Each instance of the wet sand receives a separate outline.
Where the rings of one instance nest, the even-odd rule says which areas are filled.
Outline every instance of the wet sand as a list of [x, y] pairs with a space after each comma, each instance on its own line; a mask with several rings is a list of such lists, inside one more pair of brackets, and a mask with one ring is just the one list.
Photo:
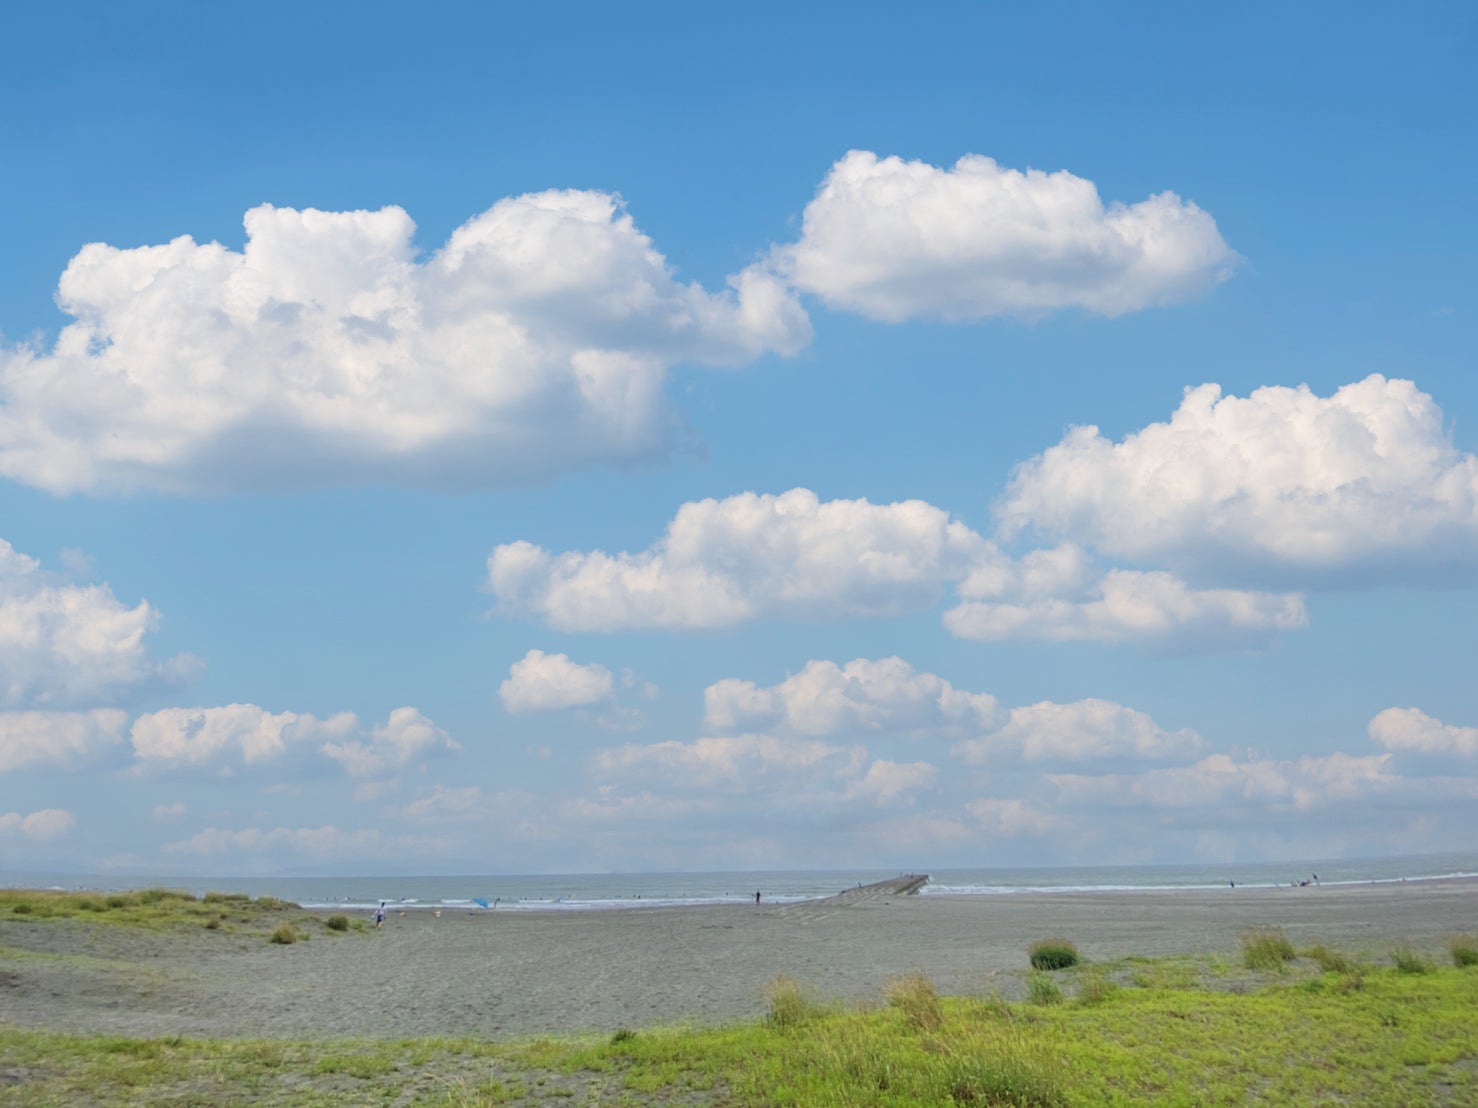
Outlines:
[[383, 929], [344, 935], [322, 933], [290, 947], [205, 929], [157, 934], [75, 921], [0, 921], [0, 1025], [118, 1034], [293, 1038], [467, 1036], [495, 1039], [644, 1027], [664, 1023], [720, 1023], [761, 1015], [766, 983], [781, 973], [832, 999], [877, 999], [888, 977], [920, 969], [945, 993], [1021, 995], [1029, 943], [1048, 936], [1072, 939], [1088, 960], [1185, 954], [1238, 954], [1240, 933], [1254, 926], [1280, 926], [1298, 948], [1320, 942], [1375, 961], [1402, 944], [1444, 958], [1447, 935], [1478, 932], [1478, 879], [1363, 886], [984, 896], [899, 896], [872, 889], [800, 904], [574, 911], [391, 912]]

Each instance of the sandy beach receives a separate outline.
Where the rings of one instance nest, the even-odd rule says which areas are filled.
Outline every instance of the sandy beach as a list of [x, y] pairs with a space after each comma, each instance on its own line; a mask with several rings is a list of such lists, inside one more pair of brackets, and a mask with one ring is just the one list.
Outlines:
[[392, 912], [383, 928], [277, 947], [261, 938], [207, 931], [156, 933], [70, 921], [0, 921], [0, 1025], [147, 1036], [173, 1035], [288, 1038], [470, 1036], [492, 1039], [636, 1028], [672, 1022], [713, 1023], [751, 1018], [764, 1012], [764, 985], [784, 973], [830, 999], [875, 999], [890, 976], [921, 969], [945, 994], [1021, 994], [1028, 944], [1043, 937], [1069, 937], [1089, 960], [1238, 952], [1238, 935], [1249, 927], [1280, 926], [1299, 948], [1321, 942], [1373, 960], [1404, 944], [1438, 955], [1450, 933], [1478, 931], [1478, 879], [1361, 886], [954, 897], [889, 895], [870, 889], [801, 904], [575, 911]]

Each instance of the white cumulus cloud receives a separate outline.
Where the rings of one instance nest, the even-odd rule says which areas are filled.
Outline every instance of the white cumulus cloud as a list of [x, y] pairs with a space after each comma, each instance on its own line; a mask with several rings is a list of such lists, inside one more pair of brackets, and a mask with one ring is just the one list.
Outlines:
[[149, 683], [174, 681], [190, 676], [200, 664], [187, 654], [162, 663], [150, 658], [145, 639], [158, 626], [159, 614], [144, 600], [130, 608], [118, 600], [107, 585], [75, 585], [59, 581], [36, 562], [0, 538], [0, 706], [89, 706], [111, 701]]
[[506, 710], [513, 713], [549, 711], [607, 703], [614, 695], [614, 677], [608, 668], [601, 665], [575, 663], [564, 653], [551, 654], [532, 648], [525, 656], [510, 667], [510, 676], [499, 687], [499, 696]]
[[1464, 727], [1448, 725], [1415, 708], [1390, 708], [1379, 713], [1368, 723], [1368, 733], [1373, 740], [1390, 751], [1435, 755], [1454, 755], [1464, 758], [1478, 758], [1478, 727]]
[[1211, 215], [1168, 191], [1133, 204], [1103, 203], [1093, 182], [1068, 173], [1003, 168], [987, 156], [967, 155], [949, 169], [855, 149], [836, 163], [805, 210], [800, 240], [772, 251], [772, 265], [799, 288], [817, 294], [829, 304], [895, 323], [910, 318], [973, 320], [1002, 315], [1034, 318], [1067, 307], [1109, 316], [1180, 301], [1202, 293], [1230, 274], [1239, 259], [1223, 240]]
[[193, 492], [353, 483], [494, 487], [538, 481], [579, 467], [656, 457], [668, 447], [675, 421], [662, 396], [666, 373], [675, 363], [733, 364], [773, 351], [792, 354], [810, 340], [809, 320], [781, 279], [758, 266], [737, 275], [718, 294], [680, 280], [614, 195], [566, 189], [506, 198], [457, 229], [441, 249], [419, 261], [410, 217], [398, 207], [344, 213], [259, 206], [246, 213], [244, 250], [179, 237], [166, 244], [125, 249], [94, 242], [75, 255], [60, 280], [56, 301], [73, 318], [50, 348], [0, 348], [0, 475], [54, 492], [151, 490]]
[[812, 660], [800, 671], [774, 686], [763, 689], [752, 682], [732, 678], [721, 680], [705, 689], [705, 726], [716, 731], [775, 729], [797, 735], [828, 736], [854, 732], [899, 732], [980, 731], [998, 725], [1005, 717], [993, 695], [961, 691], [936, 674], [919, 672], [901, 658], [893, 657], [879, 660], [857, 659], [840, 666], [830, 661]]
[[530, 542], [499, 545], [488, 558], [488, 585], [503, 612], [541, 614], [552, 626], [567, 630], [610, 630], [649, 627], [684, 628], [723, 627], [765, 615], [818, 618], [896, 613], [935, 603], [945, 582], [963, 577], [990, 544], [942, 510], [917, 499], [880, 506], [864, 500], [821, 501], [810, 489], [794, 489], [780, 495], [747, 493], [683, 504], [658, 543], [641, 553], [567, 552], [555, 556]]
[[1264, 387], [1243, 398], [1223, 395], [1214, 383], [1189, 389], [1169, 422], [1152, 424], [1114, 443], [1092, 426], [1073, 428], [1062, 441], [1018, 468], [998, 509], [1004, 529], [1070, 538], [1111, 556], [1153, 560], [1175, 567], [1251, 567], [1295, 572], [1333, 570], [1407, 578], [1428, 567], [1460, 567], [1469, 578], [1478, 562], [1478, 458], [1454, 448], [1434, 400], [1410, 382], [1373, 375], [1320, 398], [1308, 388]]
[[122, 743], [127, 727], [127, 713], [118, 709], [94, 709], [89, 711], [69, 712], [27, 711], [0, 712], [0, 773], [39, 767], [52, 768], [83, 768], [93, 762], [101, 755]]
[[1199, 756], [1207, 743], [1191, 729], [1164, 730], [1146, 713], [1106, 700], [1091, 698], [1072, 703], [1043, 702], [1013, 709], [1004, 725], [982, 736], [960, 742], [954, 749], [968, 765], [987, 763], [1002, 755], [1030, 762], [1078, 762], [1105, 759], [1133, 759], [1151, 761], [1189, 761]]
[[284, 765], [293, 754], [328, 758], [353, 778], [390, 773], [423, 759], [459, 749], [446, 733], [412, 706], [395, 709], [383, 724], [376, 725], [365, 734], [355, 713], [341, 712], [326, 719], [292, 712], [273, 713], [253, 704], [235, 704], [209, 708], [171, 708], [139, 716], [130, 731], [137, 766], [141, 769], [172, 770], [203, 770], [219, 774]]
[[362, 777], [394, 772], [426, 758], [454, 752], [460, 749], [447, 733], [413, 707], [401, 707], [392, 711], [384, 724], [374, 726], [367, 741], [341, 741], [336, 738], [323, 744], [323, 752], [342, 766], [351, 776]]
[[72, 813], [63, 809], [49, 808], [22, 815], [18, 812], [0, 813], [0, 836], [19, 835], [31, 842], [43, 842], [61, 837], [75, 825], [76, 821]]

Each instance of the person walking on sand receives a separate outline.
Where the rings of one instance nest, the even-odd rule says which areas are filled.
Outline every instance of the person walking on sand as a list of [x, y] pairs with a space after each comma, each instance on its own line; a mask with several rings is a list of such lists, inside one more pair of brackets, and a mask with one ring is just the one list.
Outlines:
[[758, 906], [761, 902], [761, 892], [757, 890], [755, 893], [755, 904]]
[[375, 913], [375, 926], [378, 928], [382, 926], [386, 916], [386, 902], [382, 901]]

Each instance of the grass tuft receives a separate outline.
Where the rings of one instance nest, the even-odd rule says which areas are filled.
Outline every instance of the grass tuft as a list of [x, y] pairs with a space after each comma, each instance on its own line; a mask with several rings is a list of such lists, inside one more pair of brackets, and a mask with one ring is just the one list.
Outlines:
[[931, 980], [919, 970], [890, 979], [885, 987], [885, 995], [890, 1005], [902, 1013], [907, 1022], [918, 1031], [936, 1031], [943, 1026], [944, 1018], [941, 1000]]
[[289, 945], [297, 943], [299, 935], [291, 923], [283, 922], [276, 927], [270, 937], [269, 941], [274, 944]]
[[1320, 966], [1321, 972], [1330, 973], [1348, 974], [1356, 970], [1356, 963], [1343, 953], [1320, 944], [1306, 950], [1303, 956], [1315, 962]]
[[1045, 972], [1040, 971], [1032, 974], [1028, 980], [1027, 999], [1031, 1004], [1042, 1006], [1049, 1006], [1061, 1003], [1064, 997], [1060, 988], [1052, 978]]
[[816, 1021], [826, 1014], [826, 1009], [809, 994], [798, 982], [786, 975], [779, 975], [766, 986], [766, 995], [768, 1008], [767, 1019], [772, 1026], [787, 1029], [801, 1026]]
[[1434, 962], [1411, 947], [1400, 947], [1392, 951], [1391, 955], [1392, 963], [1399, 972], [1407, 974], [1416, 974], [1421, 975], [1433, 973], [1436, 968]]
[[1454, 966], [1460, 968], [1478, 966], [1478, 935], [1454, 935], [1449, 940], [1449, 950]]
[[1296, 958], [1295, 950], [1280, 928], [1261, 928], [1245, 932], [1241, 937], [1244, 965], [1249, 969], [1283, 972], [1286, 964]]
[[350, 925], [350, 920], [346, 915], [340, 914], [330, 915], [324, 925], [330, 930], [341, 932], [348, 932]]
[[1050, 971], [1069, 968], [1078, 964], [1081, 959], [1075, 944], [1065, 939], [1053, 938], [1034, 942], [1029, 949], [1029, 958], [1032, 968], [1041, 971]]

